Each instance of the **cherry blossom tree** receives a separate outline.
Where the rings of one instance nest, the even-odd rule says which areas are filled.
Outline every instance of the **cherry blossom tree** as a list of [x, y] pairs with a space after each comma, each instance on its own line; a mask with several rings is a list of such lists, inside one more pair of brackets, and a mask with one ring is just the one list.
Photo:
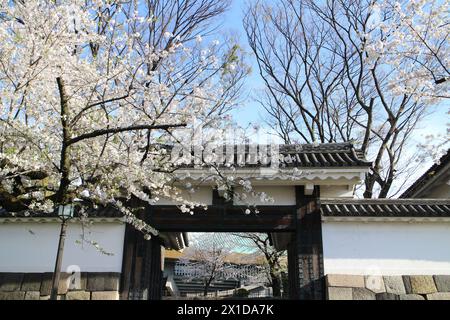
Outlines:
[[9, 211], [52, 212], [57, 205], [79, 200], [92, 206], [113, 206], [127, 216], [127, 221], [149, 236], [158, 232], [135, 216], [136, 203], [154, 204], [160, 197], [175, 199], [189, 209], [202, 205], [182, 198], [177, 188], [171, 185], [173, 166], [167, 159], [167, 150], [159, 146], [176, 142], [173, 133], [177, 128], [191, 128], [195, 122], [205, 127], [221, 128], [227, 120], [227, 111], [234, 107], [241, 91], [243, 79], [248, 72], [238, 45], [232, 42], [220, 42], [209, 37], [215, 28], [215, 19], [227, 9], [229, 1], [154, 0], [150, 1], [51, 1], [47, 0], [25, 1], [1, 0], [0, 8], [0, 205]]
[[266, 272], [267, 280], [272, 288], [273, 296], [276, 297], [281, 297], [281, 290], [282, 286], [281, 273], [286, 271], [286, 265], [284, 260], [282, 259], [286, 257], [286, 251], [277, 251], [275, 247], [271, 244], [269, 234], [261, 233], [235, 233], [234, 236], [238, 239], [244, 240], [239, 242], [240, 247], [245, 246], [255, 249], [264, 256], [267, 265]]
[[[400, 92], [418, 96], [424, 96], [435, 102], [437, 98], [450, 98], [448, 93], [450, 77], [450, 70], [448, 58], [450, 51], [448, 43], [450, 30], [450, 23], [448, 13], [450, 9], [449, 1], [442, 0], [420, 0], [400, 1], [385, 0], [381, 1], [371, 1], [369, 8], [372, 16], [368, 33], [363, 35], [367, 38], [367, 50], [368, 58], [375, 62], [379, 61], [396, 68], [396, 79], [392, 80], [391, 86]], [[422, 86], [424, 90], [416, 90]]]
[[239, 263], [233, 258], [236, 253], [236, 242], [215, 233], [203, 233], [198, 235], [191, 241], [191, 245], [187, 248], [182, 257], [176, 265], [176, 273], [183, 276], [190, 281], [199, 280], [203, 285], [203, 296], [207, 296], [214, 281], [227, 279], [240, 280], [245, 280], [255, 282], [261, 282], [261, 278], [266, 281], [266, 267], [263, 265], [257, 265], [250, 263], [244, 258], [255, 258], [255, 256], [249, 254], [244, 256]]
[[407, 181], [417, 167], [418, 154], [407, 156], [412, 137], [419, 123], [431, 111], [430, 106], [437, 105], [449, 97], [449, 39], [448, 1], [334, 0], [321, 1], [303, 0], [283, 0], [278, 2], [252, 1], [245, 16], [244, 23], [250, 46], [256, 58], [260, 75], [264, 82], [264, 93], [256, 98], [267, 111], [269, 123], [286, 143], [308, 142], [315, 143], [353, 141], [373, 164], [370, 171], [366, 176], [362, 192], [366, 198], [394, 196], [401, 188], [394, 181]]
[[180, 261], [178, 268], [182, 265], [183, 274], [189, 277], [189, 279], [199, 279], [203, 284], [203, 295], [207, 297], [212, 282], [218, 279], [225, 270], [227, 266], [226, 258], [230, 253], [230, 251], [215, 242], [216, 241], [204, 241], [191, 245], [186, 253]]

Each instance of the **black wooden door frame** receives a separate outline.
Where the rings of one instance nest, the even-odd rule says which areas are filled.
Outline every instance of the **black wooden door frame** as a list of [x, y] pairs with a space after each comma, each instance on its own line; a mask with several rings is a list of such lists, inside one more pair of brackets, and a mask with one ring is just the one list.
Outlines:
[[[149, 208], [144, 219], [161, 231], [212, 232], [232, 232], [237, 230], [245, 232], [292, 232], [292, 240], [288, 247], [288, 263], [289, 295], [290, 299], [312, 299], [319, 300], [324, 299], [325, 295], [321, 217], [319, 208], [320, 188], [316, 185], [311, 195], [306, 195], [304, 186], [296, 186], [296, 206], [273, 206], [271, 215], [271, 207], [265, 206], [254, 228], [249, 224], [253, 218], [242, 214], [238, 215], [242, 208], [223, 201], [215, 194], [212, 207], [213, 215], [206, 224], [199, 226], [196, 220], [188, 224], [190, 216], [193, 221], [199, 217], [179, 213], [176, 206], [169, 207], [165, 206]], [[161, 243], [158, 237], [154, 237], [150, 240], [143, 240], [143, 234], [127, 224], [125, 234], [120, 292], [121, 299], [142, 299], [157, 300], [161, 299], [163, 290], [163, 275], [161, 259]], [[177, 231], [172, 225], [173, 218], [167, 217], [168, 212], [176, 212], [184, 222], [176, 225]], [[273, 220], [273, 212], [284, 212], [282, 219], [278, 220]], [[270, 228], [267, 224], [272, 224], [276, 221], [278, 226]], [[208, 221], [208, 211], [202, 215]], [[216, 226], [220, 222], [220, 231]]]
[[289, 281], [289, 297], [292, 299], [309, 300], [325, 300], [325, 287], [323, 257], [323, 251], [322, 228], [319, 198], [320, 200], [320, 190], [319, 186], [315, 186], [311, 195], [306, 195], [304, 186], [296, 186], [296, 201], [297, 205], [296, 226], [296, 230], [293, 235], [292, 240], [288, 248], [288, 267], [289, 273], [288, 277], [293, 277], [297, 281]]

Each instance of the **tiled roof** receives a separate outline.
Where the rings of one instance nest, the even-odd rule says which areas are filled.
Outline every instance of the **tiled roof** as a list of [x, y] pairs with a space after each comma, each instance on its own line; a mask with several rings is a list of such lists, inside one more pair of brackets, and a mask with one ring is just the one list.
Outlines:
[[414, 196], [416, 192], [420, 189], [425, 185], [442, 170], [450, 163], [450, 149], [443, 155], [438, 162], [433, 165], [420, 177], [404, 192], [402, 194], [399, 198], [409, 198]]
[[340, 144], [325, 144], [313, 145], [309, 144], [299, 145], [280, 145], [280, 152], [284, 163], [288, 166], [303, 167], [313, 167], [317, 166], [321, 167], [348, 166], [370, 166], [371, 163], [365, 160], [364, 156], [360, 151], [355, 149], [353, 145], [348, 143], [344, 143]]
[[[280, 167], [302, 168], [307, 167], [317, 167], [321, 168], [332, 167], [367, 167], [371, 165], [371, 162], [367, 161], [361, 151], [357, 150], [351, 143], [329, 143], [327, 144], [306, 144], [284, 145], [278, 145], [279, 151], [279, 159]], [[230, 147], [235, 149], [232, 157], [227, 155], [223, 157], [223, 162], [229, 163], [239, 167], [267, 167], [271, 165], [270, 158], [272, 150], [270, 145], [235, 145]], [[214, 149], [226, 155], [228, 146], [221, 146]], [[194, 157], [192, 157], [192, 163], [182, 165], [181, 167], [190, 167], [194, 166]], [[208, 160], [204, 159], [205, 163]], [[266, 161], [261, 159], [268, 159]]]
[[450, 217], [450, 200], [424, 199], [320, 199], [320, 208], [322, 216], [339, 217]]

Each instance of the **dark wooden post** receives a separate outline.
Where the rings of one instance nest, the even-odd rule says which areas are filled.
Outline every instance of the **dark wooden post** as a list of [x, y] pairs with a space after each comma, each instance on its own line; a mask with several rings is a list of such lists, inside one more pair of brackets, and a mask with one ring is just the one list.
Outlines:
[[[159, 237], [153, 237], [149, 240], [145, 240], [143, 234], [130, 225], [127, 225], [125, 234], [120, 293], [120, 298], [124, 300], [161, 300], [163, 291], [163, 269], [161, 257], [161, 243]], [[139, 216], [143, 220], [144, 216], [142, 212]]]
[[324, 299], [325, 295], [323, 265], [323, 253], [322, 238], [321, 219], [318, 201], [319, 197], [319, 187], [315, 186], [311, 195], [305, 195], [305, 186], [296, 186], [296, 193], [297, 205], [296, 230], [288, 250], [288, 263], [290, 288], [290, 297], [293, 299], [319, 300]]
[[296, 234], [293, 234], [291, 241], [288, 245], [287, 251], [288, 257], [288, 295], [289, 299], [293, 299], [298, 300], [299, 298], [299, 288], [300, 280], [299, 282], [298, 264], [297, 243], [296, 238]]
[[120, 300], [129, 300], [129, 293], [132, 288], [131, 288], [133, 272], [134, 268], [133, 264], [135, 255], [136, 241], [136, 230], [131, 225], [127, 224], [125, 227], [125, 232], [123, 253], [122, 270], [121, 274], [120, 289]]
[[163, 291], [163, 275], [161, 255], [161, 244], [158, 238], [154, 237], [149, 240], [144, 240], [143, 247], [144, 245], [144, 252], [142, 270], [141, 276], [141, 280], [142, 300], [161, 300]]
[[126, 236], [124, 248], [121, 281], [120, 298], [123, 300], [161, 300], [163, 291], [163, 275], [161, 255], [161, 243], [157, 237], [153, 237], [149, 240], [144, 239], [142, 233], [130, 227]]

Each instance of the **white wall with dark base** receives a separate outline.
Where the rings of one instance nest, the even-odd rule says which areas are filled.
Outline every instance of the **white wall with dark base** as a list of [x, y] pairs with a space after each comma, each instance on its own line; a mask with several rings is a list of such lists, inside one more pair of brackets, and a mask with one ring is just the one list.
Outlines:
[[[0, 272], [53, 272], [58, 244], [60, 228], [60, 224], [55, 222], [40, 223], [18, 222], [0, 223]], [[81, 272], [121, 272], [125, 225], [119, 222], [98, 222], [84, 228], [78, 223], [69, 223], [64, 251], [62, 271], [71, 271], [79, 267]], [[91, 244], [85, 242], [77, 243], [83, 233], [86, 240], [95, 241], [105, 252], [113, 254], [109, 255], [100, 252]], [[72, 270], [67, 269], [73, 265]]]
[[322, 225], [324, 260], [324, 274], [381, 275], [437, 275], [450, 274], [450, 222], [442, 222], [438, 223], [426, 222], [335, 222], [325, 221]]

